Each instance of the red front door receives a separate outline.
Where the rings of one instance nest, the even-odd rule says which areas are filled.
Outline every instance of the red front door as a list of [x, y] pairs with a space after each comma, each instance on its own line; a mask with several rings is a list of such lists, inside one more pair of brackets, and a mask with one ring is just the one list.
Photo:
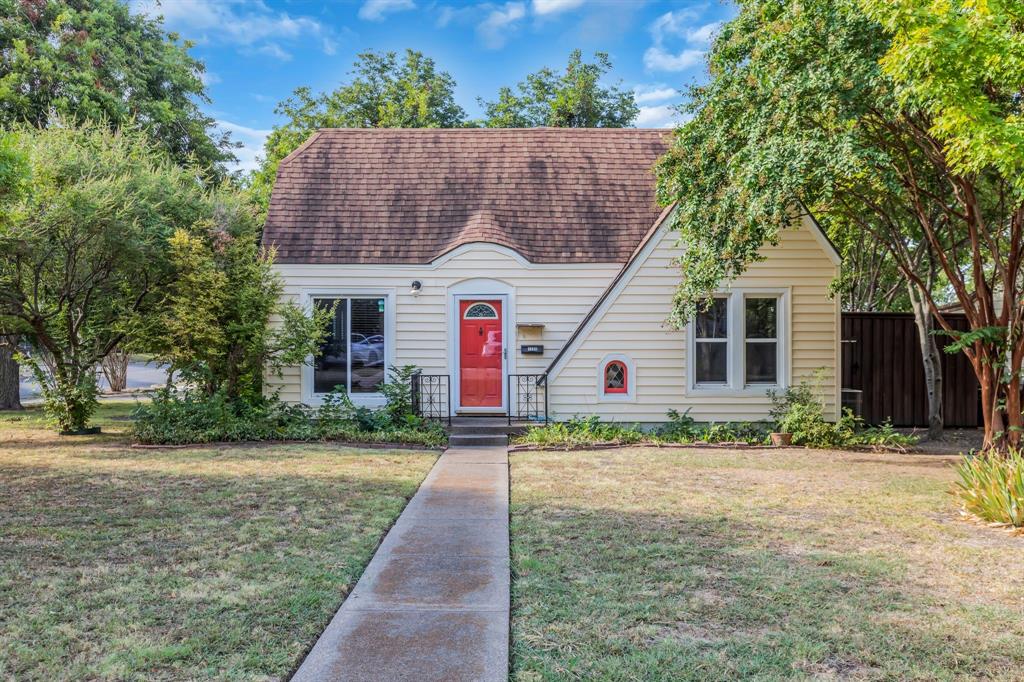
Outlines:
[[461, 300], [460, 305], [460, 407], [502, 407], [503, 346], [502, 331], [502, 306], [500, 300]]

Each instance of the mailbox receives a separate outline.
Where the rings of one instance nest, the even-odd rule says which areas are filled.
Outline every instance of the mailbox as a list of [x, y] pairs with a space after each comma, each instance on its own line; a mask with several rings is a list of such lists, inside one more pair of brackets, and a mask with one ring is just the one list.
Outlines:
[[526, 355], [542, 355], [544, 351], [544, 346], [537, 344], [525, 344], [521, 346], [521, 354]]

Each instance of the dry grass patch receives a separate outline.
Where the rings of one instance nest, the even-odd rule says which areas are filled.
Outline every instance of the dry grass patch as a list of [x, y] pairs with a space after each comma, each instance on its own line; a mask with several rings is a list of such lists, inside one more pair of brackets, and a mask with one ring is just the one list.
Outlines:
[[[60, 438], [38, 428], [37, 415], [0, 414], [0, 664], [2, 679], [273, 679], [286, 677], [297, 665], [361, 573], [379, 541], [436, 459], [436, 453], [342, 448], [328, 445], [292, 445], [170, 450], [129, 450], [116, 433], [84, 438]], [[105, 406], [100, 420], [106, 429], [118, 428], [129, 408]]]
[[702, 680], [753, 677], [764, 679], [1020, 679], [1024, 663], [1024, 571], [1024, 539], [960, 522], [950, 491], [953, 457], [802, 451], [669, 451], [638, 448], [620, 451], [515, 453], [512, 457], [513, 675], [518, 679]]

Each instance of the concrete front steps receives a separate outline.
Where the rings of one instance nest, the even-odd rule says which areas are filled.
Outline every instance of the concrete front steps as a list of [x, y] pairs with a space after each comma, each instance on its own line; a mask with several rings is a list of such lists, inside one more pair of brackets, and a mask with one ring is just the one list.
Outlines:
[[449, 440], [449, 447], [507, 446], [509, 435], [522, 432], [525, 427], [518, 424], [509, 424], [506, 417], [498, 416], [457, 416], [452, 418]]

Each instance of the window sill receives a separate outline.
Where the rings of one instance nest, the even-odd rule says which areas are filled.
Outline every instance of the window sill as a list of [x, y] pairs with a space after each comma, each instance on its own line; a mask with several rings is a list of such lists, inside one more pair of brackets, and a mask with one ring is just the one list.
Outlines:
[[[362, 393], [358, 394], [348, 394], [353, 404], [358, 407], [371, 407], [369, 408], [383, 407], [386, 403], [386, 399], [382, 393]], [[318, 406], [322, 405], [324, 400], [329, 394], [327, 393], [316, 393], [305, 397], [304, 404], [311, 406]]]
[[783, 385], [777, 384], [763, 384], [765, 385], [747, 386], [740, 388], [734, 388], [726, 386], [689, 386], [689, 394], [705, 397], [754, 397], [767, 396], [768, 392], [773, 390], [777, 391], [785, 389]]
[[598, 402], [635, 402], [635, 396], [631, 393], [599, 393], [598, 398]]

